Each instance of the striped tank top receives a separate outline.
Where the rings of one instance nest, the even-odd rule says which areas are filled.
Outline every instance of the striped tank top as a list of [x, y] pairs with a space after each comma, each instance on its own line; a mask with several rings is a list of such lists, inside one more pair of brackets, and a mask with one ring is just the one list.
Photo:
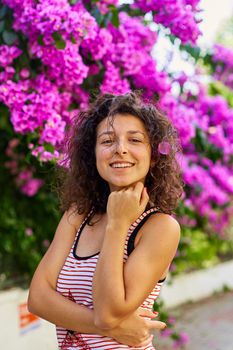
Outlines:
[[[56, 290], [61, 294], [74, 302], [87, 307], [93, 310], [92, 289], [92, 281], [98, 259], [99, 253], [97, 253], [87, 257], [78, 257], [75, 253], [80, 236], [84, 227], [87, 222], [91, 212], [90, 212], [81, 224], [78, 230], [73, 244], [61, 270], [58, 276]], [[152, 344], [152, 338], [146, 347], [132, 347], [125, 345], [119, 343], [113, 339], [108, 337], [94, 334], [86, 334], [73, 331], [57, 326], [56, 330], [59, 349], [64, 350], [102, 350], [106, 349], [111, 350], [124, 349], [151, 350], [155, 349]], [[124, 263], [134, 248], [134, 241], [137, 233], [149, 216], [158, 211], [156, 208], [151, 208], [143, 213], [129, 228], [124, 249]], [[155, 286], [149, 296], [144, 301], [141, 307], [152, 311], [154, 301], [157, 299], [164, 280], [160, 280]]]

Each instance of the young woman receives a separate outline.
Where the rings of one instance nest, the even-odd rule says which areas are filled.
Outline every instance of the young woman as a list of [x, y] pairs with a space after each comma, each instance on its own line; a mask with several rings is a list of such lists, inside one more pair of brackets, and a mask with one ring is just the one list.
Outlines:
[[31, 284], [28, 303], [30, 311], [57, 325], [57, 333], [59, 348], [68, 350], [79, 349], [153, 349], [151, 333], [153, 329], [164, 329], [165, 323], [150, 320], [155, 316], [152, 311], [154, 301], [158, 296], [177, 248], [180, 235], [179, 223], [171, 216], [182, 193], [180, 170], [175, 156], [179, 148], [176, 133], [168, 119], [159, 112], [151, 105], [146, 104], [134, 93], [117, 96], [107, 94], [99, 97], [88, 111], [81, 113], [75, 120], [66, 144], [66, 151], [69, 163], [66, 171], [61, 193], [62, 202], [65, 212], [58, 226], [54, 239], [36, 271]]

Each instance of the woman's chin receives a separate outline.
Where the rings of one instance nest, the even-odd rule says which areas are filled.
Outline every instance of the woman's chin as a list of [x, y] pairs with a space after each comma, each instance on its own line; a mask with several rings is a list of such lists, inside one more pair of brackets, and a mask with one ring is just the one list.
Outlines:
[[119, 182], [112, 184], [109, 185], [111, 191], [115, 191], [130, 187], [131, 186], [133, 186], [137, 181], [132, 182], [126, 181], [119, 181]]

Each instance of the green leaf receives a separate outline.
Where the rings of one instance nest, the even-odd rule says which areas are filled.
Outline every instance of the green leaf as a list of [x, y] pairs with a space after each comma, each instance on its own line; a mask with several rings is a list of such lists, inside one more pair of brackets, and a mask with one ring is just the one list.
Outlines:
[[194, 142], [195, 142], [196, 148], [200, 153], [205, 152], [208, 140], [207, 142], [207, 140], [204, 133], [200, 128], [196, 128], [196, 134]]
[[0, 129], [7, 130], [9, 129], [9, 110], [7, 106], [2, 103], [0, 103], [0, 114], [1, 118]]
[[142, 13], [140, 9], [132, 8], [131, 4], [123, 4], [125, 3], [121, 4], [118, 8], [120, 12], [125, 12], [131, 17], [135, 17], [142, 16]]
[[49, 152], [53, 153], [54, 151], [54, 146], [51, 144], [48, 143], [44, 144], [44, 149]]
[[222, 95], [227, 101], [230, 107], [233, 108], [233, 93], [232, 89], [231, 89], [226, 86], [221, 82], [220, 81], [216, 81], [209, 84], [209, 91], [208, 89], [209, 94], [214, 96], [217, 95]]
[[7, 45], [11, 45], [16, 41], [18, 37], [17, 34], [12, 31], [7, 31], [5, 30], [2, 35], [4, 41]]
[[57, 32], [53, 32], [52, 36], [55, 41], [58, 40], [62, 39], [61, 38], [61, 35]]
[[5, 22], [6, 21], [2, 20], [0, 22], [0, 33], [3, 32], [3, 31], [5, 27]]
[[101, 13], [97, 7], [94, 7], [91, 11], [91, 13], [96, 20], [99, 25], [101, 26], [102, 23], [104, 18], [109, 15], [107, 13], [104, 17]]
[[70, 39], [73, 44], [76, 44], [77, 43], [74, 37], [72, 36], [74, 35], [71, 35]]
[[212, 55], [213, 54], [208, 53], [203, 57], [203, 61], [204, 65], [212, 65], [213, 64]]
[[104, 17], [101, 24], [102, 27], [107, 27], [108, 23], [111, 22], [112, 17], [112, 13], [110, 12], [108, 12]]
[[188, 45], [180, 45], [180, 49], [184, 51], [185, 51], [192, 56], [195, 60], [196, 61], [201, 58], [201, 51], [200, 47], [196, 46], [192, 46], [187, 44]]
[[[173, 35], [172, 34], [168, 34], [170, 35], [167, 35], [171, 43], [174, 45], [177, 38]], [[160, 28], [161, 28], [161, 27], [160, 26]]]
[[40, 46], [44, 46], [43, 37], [43, 35], [39, 35], [37, 39], [37, 41]]
[[66, 46], [66, 42], [63, 40], [59, 41], [55, 41], [55, 45], [58, 50], [63, 50]]
[[111, 10], [112, 15], [111, 19], [111, 23], [117, 28], [118, 28], [120, 23], [119, 20], [119, 14], [117, 8], [112, 6], [109, 6]]
[[9, 8], [5, 5], [3, 5], [0, 9], [0, 19], [3, 19], [7, 13], [8, 9]]
[[54, 32], [52, 35], [53, 39], [54, 39], [56, 48], [60, 50], [63, 50], [66, 46], [66, 42], [58, 32]]

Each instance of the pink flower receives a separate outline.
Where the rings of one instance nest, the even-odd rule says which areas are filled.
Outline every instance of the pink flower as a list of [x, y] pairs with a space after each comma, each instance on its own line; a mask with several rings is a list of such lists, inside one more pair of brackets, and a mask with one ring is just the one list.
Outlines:
[[8, 65], [9, 67], [13, 62], [14, 59], [21, 55], [22, 51], [16, 46], [14, 46], [0, 45], [0, 66], [4, 67], [5, 69]]
[[33, 231], [32, 228], [26, 228], [25, 231], [26, 236], [32, 236], [33, 235]]
[[163, 155], [167, 155], [169, 154], [171, 150], [171, 146], [170, 146], [169, 142], [165, 141], [163, 141], [159, 143], [158, 148], [158, 152]]
[[43, 180], [34, 178], [35, 179], [31, 179], [28, 181], [20, 188], [21, 192], [29, 197], [31, 197], [35, 195], [43, 184], [44, 183]]
[[173, 348], [176, 349], [187, 344], [189, 340], [189, 338], [188, 334], [184, 332], [180, 332], [179, 337], [179, 339], [174, 341], [173, 344]]
[[195, 16], [200, 12], [197, 6], [199, 2], [198, 0], [194, 1], [187, 1], [171, 0], [135, 0], [133, 6], [134, 7], [138, 7], [143, 11], [148, 12], [153, 11], [154, 15], [154, 22], [163, 24], [166, 27], [170, 28], [171, 33], [176, 36], [179, 37], [184, 44], [189, 42], [194, 44], [201, 33], [198, 27], [198, 22], [201, 22]]
[[27, 181], [31, 179], [33, 175], [32, 171], [30, 170], [25, 170], [21, 172], [20, 172], [18, 176], [18, 179], [23, 181]]
[[45, 241], [44, 239], [42, 243], [45, 248], [48, 248], [50, 244], [50, 241], [47, 239], [45, 239]]
[[28, 69], [24, 68], [19, 72], [21, 73], [19, 73], [21, 78], [26, 79], [30, 76], [30, 73]]
[[173, 333], [172, 329], [167, 328], [160, 333], [162, 337], [167, 337], [171, 336], [172, 332]]

